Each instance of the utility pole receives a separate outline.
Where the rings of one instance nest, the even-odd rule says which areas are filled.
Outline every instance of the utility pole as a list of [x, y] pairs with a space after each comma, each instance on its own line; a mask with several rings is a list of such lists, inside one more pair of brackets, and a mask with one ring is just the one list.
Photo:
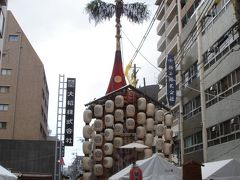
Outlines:
[[200, 89], [201, 107], [202, 125], [202, 130], [203, 148], [203, 160], [205, 164], [207, 161], [207, 138], [206, 121], [206, 107], [205, 94], [204, 75], [204, 69], [202, 65], [204, 62], [203, 63], [202, 50], [202, 35], [201, 30], [202, 32], [202, 27], [201, 22], [203, 21], [199, 18], [203, 18], [199, 16], [199, 11], [197, 8], [196, 13], [197, 26], [197, 30], [198, 38], [197, 36], [198, 54], [198, 67], [200, 79]]

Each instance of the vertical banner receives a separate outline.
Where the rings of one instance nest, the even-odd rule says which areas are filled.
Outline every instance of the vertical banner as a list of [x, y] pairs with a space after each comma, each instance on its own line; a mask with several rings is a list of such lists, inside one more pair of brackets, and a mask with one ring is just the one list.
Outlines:
[[167, 96], [168, 105], [170, 106], [174, 106], [176, 101], [176, 73], [174, 57], [174, 56], [169, 54], [167, 55], [166, 66], [166, 83], [167, 89], [166, 87], [167, 94], [166, 92]]
[[65, 121], [65, 133], [64, 142], [64, 146], [73, 146], [73, 142], [74, 128], [74, 116], [75, 98], [75, 89], [76, 79], [74, 78], [67, 78], [67, 82], [66, 99], [66, 104]]

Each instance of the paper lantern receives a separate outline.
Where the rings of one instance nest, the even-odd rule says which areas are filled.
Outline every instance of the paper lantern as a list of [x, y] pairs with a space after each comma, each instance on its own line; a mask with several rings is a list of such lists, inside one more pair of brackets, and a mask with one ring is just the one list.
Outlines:
[[120, 148], [123, 144], [123, 139], [120, 137], [115, 137], [114, 140], [113, 144], [115, 148]]
[[114, 118], [113, 115], [109, 114], [107, 114], [106, 116], [105, 114], [104, 120], [106, 128], [107, 127], [113, 127], [114, 122]]
[[96, 119], [94, 122], [93, 126], [95, 131], [100, 132], [103, 130], [103, 121], [99, 119]]
[[128, 130], [134, 130], [135, 126], [135, 120], [132, 118], [127, 118], [126, 122], [126, 126]]
[[92, 118], [92, 111], [88, 109], [86, 109], [83, 114], [83, 119], [86, 124], [89, 124], [91, 122]]
[[162, 110], [157, 110], [155, 113], [155, 121], [158, 121], [156, 122], [160, 123], [164, 122], [164, 111]]
[[83, 152], [85, 155], [89, 155], [91, 153], [92, 149], [92, 143], [88, 141], [84, 141], [83, 144]]
[[163, 153], [168, 156], [171, 154], [172, 150], [172, 144], [168, 143], [164, 143], [164, 146]]
[[173, 116], [171, 114], [167, 114], [165, 117], [165, 125], [169, 127], [170, 126], [171, 127], [173, 123]]
[[156, 141], [156, 148], [158, 151], [162, 151], [164, 147], [164, 140], [162, 138], [158, 138]]
[[148, 103], [147, 106], [146, 113], [148, 117], [154, 117], [155, 111], [155, 105], [152, 103]]
[[83, 165], [83, 169], [86, 171], [90, 171], [92, 167], [92, 162], [90, 157], [83, 157], [83, 161], [82, 159]]
[[131, 104], [130, 104], [128, 105], [127, 105], [126, 109], [126, 113], [127, 117], [134, 117], [135, 115], [135, 106]]
[[112, 155], [113, 151], [113, 144], [111, 143], [105, 143], [103, 147], [103, 151], [105, 155]]
[[85, 139], [89, 139], [92, 138], [93, 129], [92, 128], [90, 125], [85, 125], [83, 128], [83, 136]]
[[142, 125], [146, 123], [146, 114], [144, 112], [141, 112], [137, 113], [137, 123], [140, 125]]
[[93, 150], [93, 157], [95, 161], [101, 161], [103, 157], [103, 153], [101, 149], [97, 149]]
[[104, 157], [103, 162], [104, 169], [105, 168], [109, 168], [107, 169], [112, 168], [113, 164], [113, 158], [111, 157]]
[[121, 95], [117, 95], [115, 98], [115, 106], [118, 108], [120, 108], [124, 106], [124, 97]]
[[116, 125], [115, 123], [114, 130], [114, 135], [119, 136], [117, 135], [122, 135], [123, 133], [123, 125], [119, 123], [117, 123]]
[[92, 173], [90, 172], [83, 172], [83, 180], [92, 180]]
[[164, 135], [165, 142], [166, 141], [171, 141], [173, 137], [173, 131], [170, 129], [166, 129]]
[[108, 113], [112, 113], [114, 110], [114, 102], [111, 100], [107, 100], [105, 103], [105, 112]]
[[95, 164], [93, 168], [93, 171], [96, 176], [102, 176], [103, 174], [103, 168], [102, 164]]
[[138, 111], [145, 111], [146, 109], [146, 99], [142, 97], [140, 98], [139, 98], [137, 102], [138, 106]]
[[143, 139], [144, 137], [146, 132], [144, 127], [140, 126], [139, 125], [136, 129], [136, 135], [138, 139]]
[[144, 159], [150, 158], [152, 155], [153, 154], [152, 149], [146, 148], [148, 149], [144, 149]]
[[114, 133], [112, 129], [105, 129], [104, 133], [104, 137], [106, 141], [112, 141], [113, 139]]
[[94, 108], [94, 114], [96, 118], [101, 118], [103, 115], [103, 109], [102, 105], [95, 105]]
[[156, 135], [159, 136], [163, 136], [163, 135], [165, 131], [165, 126], [161, 124], [158, 124], [156, 127]]
[[122, 109], [116, 109], [114, 113], [115, 121], [116, 122], [124, 122], [124, 113]]
[[103, 136], [101, 134], [97, 134], [93, 137], [93, 141], [96, 146], [102, 146], [103, 142]]
[[145, 137], [145, 145], [149, 146], [150, 148], [153, 144], [153, 135], [149, 133], [147, 133]]
[[153, 131], [154, 129], [154, 119], [152, 118], [147, 118], [146, 123], [146, 131]]

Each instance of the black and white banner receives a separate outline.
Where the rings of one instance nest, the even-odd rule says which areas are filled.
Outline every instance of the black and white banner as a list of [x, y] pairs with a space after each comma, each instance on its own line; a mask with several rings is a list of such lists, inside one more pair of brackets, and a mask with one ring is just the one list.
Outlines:
[[170, 106], [174, 106], [176, 101], [176, 74], [175, 63], [173, 55], [168, 54], [167, 56], [166, 65], [166, 83], [167, 89], [166, 87], [167, 93], [167, 97], [168, 105]]

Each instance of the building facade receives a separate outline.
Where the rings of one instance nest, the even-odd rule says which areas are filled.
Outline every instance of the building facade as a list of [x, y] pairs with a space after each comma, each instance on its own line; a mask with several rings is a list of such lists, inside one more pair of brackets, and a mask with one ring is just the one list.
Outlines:
[[2, 64], [0, 76], [0, 138], [3, 139], [26, 140], [46, 140], [48, 135], [48, 105], [49, 93], [43, 64], [38, 56], [11, 12], [8, 10], [6, 21], [3, 55], [2, 60]]
[[[183, 124], [184, 154], [184, 162], [191, 160], [202, 162], [204, 161], [203, 150], [203, 143], [205, 138], [207, 146], [206, 151], [207, 161], [211, 161], [232, 158], [239, 158], [240, 134], [240, 106], [239, 95], [240, 78], [239, 43], [238, 22], [235, 15], [234, 1], [229, 0], [213, 1], [208, 1], [178, 1], [176, 6], [178, 6], [178, 22], [179, 38], [178, 55], [174, 54], [180, 68], [177, 76], [180, 78], [178, 85], [181, 98], [178, 105], [179, 108], [173, 107], [173, 111], [182, 113], [177, 113], [176, 119], [180, 119], [182, 114]], [[161, 77], [159, 83], [163, 86], [159, 93], [159, 102], [165, 94], [164, 86], [161, 82]], [[160, 69], [165, 67], [161, 65], [161, 56], [164, 62], [164, 56], [163, 52], [158, 60]], [[201, 135], [203, 127], [206, 127], [206, 136]], [[164, 1], [165, 6], [167, 6], [168, 1]], [[170, 32], [165, 30], [162, 34]], [[159, 22], [161, 23], [167, 18], [165, 18]], [[160, 49], [162, 53], [165, 49]]]
[[[7, 0], [1, 0], [0, 3], [0, 59], [2, 59], [3, 41], [4, 37], [4, 32], [6, 19], [7, 9]], [[1, 66], [1, 62], [2, 60], [0, 62], [0, 68]]]

